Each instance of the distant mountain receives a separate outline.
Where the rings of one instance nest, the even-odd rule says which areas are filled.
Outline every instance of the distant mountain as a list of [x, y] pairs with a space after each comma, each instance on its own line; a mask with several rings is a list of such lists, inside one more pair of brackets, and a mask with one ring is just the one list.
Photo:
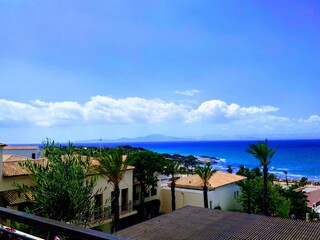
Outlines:
[[186, 139], [184, 138], [175, 137], [159, 134], [151, 134], [153, 135], [148, 135], [143, 137], [129, 138], [122, 138], [114, 140], [112, 141], [125, 142], [138, 142], [161, 141], [186, 141]]
[[130, 138], [106, 139], [98, 139], [84, 140], [74, 141], [74, 143], [87, 143], [108, 142], [145, 142], [178, 141], [201, 141], [224, 140], [263, 140], [267, 138], [270, 140], [279, 140], [302, 139], [320, 139], [320, 133], [307, 133], [303, 134], [258, 134], [236, 135], [210, 135], [191, 137], [176, 137], [159, 134], [154, 134], [140, 137]]

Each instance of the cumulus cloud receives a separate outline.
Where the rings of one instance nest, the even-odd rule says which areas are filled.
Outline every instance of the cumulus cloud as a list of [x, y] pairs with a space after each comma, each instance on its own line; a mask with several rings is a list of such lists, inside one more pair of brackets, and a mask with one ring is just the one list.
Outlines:
[[98, 123], [110, 124], [114, 123], [119, 124], [134, 123], [155, 123], [169, 120], [182, 119], [187, 111], [184, 105], [171, 102], [167, 102], [160, 99], [148, 99], [133, 97], [134, 98], [115, 99], [104, 96], [94, 96], [89, 101], [82, 105], [76, 102], [46, 102], [39, 100], [35, 100], [28, 104], [5, 100], [0, 100], [0, 125], [15, 125], [19, 124], [23, 125], [44, 126], [66, 125], [71, 124]]
[[302, 120], [303, 123], [308, 124], [320, 124], [320, 116], [318, 115], [311, 115], [308, 119]]
[[200, 92], [200, 91], [196, 89], [192, 89], [192, 90], [176, 91], [175, 92], [175, 93], [187, 96], [193, 96], [198, 93]]
[[71, 101], [51, 102], [46, 102], [38, 99], [27, 103], [23, 103], [0, 99], [0, 127], [21, 126], [33, 126], [48, 127], [55, 126], [96, 125], [143, 124], [156, 124], [160, 123], [174, 125], [184, 127], [187, 131], [189, 126], [199, 124], [204, 127], [213, 126], [217, 126], [221, 129], [257, 129], [261, 128], [270, 129], [279, 129], [305, 126], [311, 128], [320, 124], [320, 115], [313, 115], [305, 119], [294, 119], [278, 115], [279, 109], [273, 106], [241, 106], [235, 103], [228, 104], [220, 100], [215, 100], [205, 101], [195, 107], [188, 105], [167, 101], [160, 99], [148, 99], [136, 97], [132, 97], [117, 99], [106, 96], [94, 96], [84, 103], [80, 103]]
[[190, 123], [204, 120], [208, 121], [219, 122], [227, 121], [227, 122], [246, 118], [250, 118], [261, 115], [265, 115], [265, 114], [278, 111], [278, 108], [270, 106], [266, 106], [256, 107], [257, 106], [249, 107], [242, 107], [237, 104], [233, 103], [229, 105], [221, 100], [213, 100], [209, 101], [204, 101], [199, 107], [190, 111], [186, 119], [186, 122]]

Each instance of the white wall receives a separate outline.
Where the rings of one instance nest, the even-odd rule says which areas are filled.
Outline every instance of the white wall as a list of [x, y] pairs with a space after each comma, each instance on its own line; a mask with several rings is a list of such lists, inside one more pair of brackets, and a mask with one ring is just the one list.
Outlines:
[[[241, 206], [237, 201], [233, 193], [240, 194], [240, 188], [235, 184], [230, 184], [225, 186], [218, 188], [212, 191], [208, 191], [208, 205], [213, 208], [219, 205], [222, 209], [222, 210], [226, 210], [239, 209]], [[203, 190], [194, 190], [190, 189], [176, 188], [175, 190], [176, 204], [176, 209], [178, 209], [188, 205], [202, 207], [204, 207], [203, 198]], [[161, 202], [161, 206], [160, 208], [162, 212], [171, 212], [171, 189], [168, 187], [162, 187], [160, 197]]]
[[29, 158], [32, 158], [32, 153], [34, 153], [36, 159], [40, 158], [40, 152], [39, 148], [37, 149], [3, 149], [3, 154], [5, 154], [21, 156]]
[[232, 183], [216, 189], [213, 191], [209, 191], [208, 194], [209, 208], [210, 206], [210, 200], [212, 203], [212, 208], [217, 207], [215, 206], [220, 206], [222, 210], [228, 210], [239, 209], [241, 206], [241, 204], [237, 202], [237, 201], [236, 197], [239, 196], [240, 192], [240, 187], [238, 186], [234, 183]]

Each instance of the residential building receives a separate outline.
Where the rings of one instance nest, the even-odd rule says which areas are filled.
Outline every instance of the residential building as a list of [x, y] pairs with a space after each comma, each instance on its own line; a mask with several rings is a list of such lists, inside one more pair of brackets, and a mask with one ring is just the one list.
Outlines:
[[27, 158], [35, 159], [39, 159], [40, 157], [40, 150], [38, 146], [24, 146], [20, 145], [18, 146], [5, 146], [3, 149], [3, 154], [22, 156], [23, 156]]
[[[208, 200], [209, 208], [214, 208], [218, 207], [224, 210], [233, 210], [238, 209], [242, 206], [238, 203], [237, 198], [241, 193], [240, 188], [236, 183], [243, 180], [247, 178], [242, 176], [219, 171], [216, 171], [209, 180], [208, 189]], [[175, 196], [176, 198], [176, 209], [184, 207], [188, 205], [202, 207], [204, 206], [203, 197], [203, 193], [202, 182], [201, 178], [197, 175], [193, 175], [185, 177], [176, 180]], [[168, 182], [168, 186], [162, 187], [160, 201], [161, 199], [161, 211], [166, 212], [171, 212], [171, 190], [170, 188], [171, 182]]]
[[302, 191], [307, 198], [307, 206], [315, 212], [320, 213], [320, 186], [306, 185], [308, 186], [301, 187], [296, 189], [296, 191]]
[[[20, 196], [19, 192], [14, 185], [14, 183], [29, 185], [32, 185], [32, 181], [26, 169], [22, 168], [19, 163], [27, 160], [34, 161], [43, 161], [46, 159], [33, 159], [22, 156], [19, 156], [3, 154], [3, 149], [6, 145], [0, 143], [0, 206], [16, 210], [23, 211], [26, 202], [31, 199], [31, 195]], [[128, 165], [123, 179], [120, 183], [120, 196], [119, 200], [120, 212], [120, 220], [137, 214], [137, 211], [133, 210], [133, 171], [134, 167]], [[100, 195], [96, 196], [96, 200], [98, 204], [102, 204], [109, 200], [111, 206], [112, 204], [113, 186], [109, 183], [106, 178], [99, 176], [97, 182], [94, 192], [99, 189], [104, 189], [107, 185], [107, 189]], [[93, 216], [89, 219], [90, 227], [95, 227], [99, 224], [102, 224], [102, 230], [109, 231], [111, 225], [110, 224], [112, 220], [111, 216], [112, 216], [113, 211], [112, 208], [110, 212], [101, 212]], [[94, 160], [93, 159], [92, 164], [96, 164]]]

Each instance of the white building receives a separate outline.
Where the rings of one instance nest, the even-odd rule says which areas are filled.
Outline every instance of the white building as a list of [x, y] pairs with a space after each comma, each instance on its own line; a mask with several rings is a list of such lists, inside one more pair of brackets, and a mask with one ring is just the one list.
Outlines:
[[[247, 178], [245, 177], [220, 171], [216, 171], [209, 180], [208, 189], [208, 202], [209, 208], [219, 207], [223, 210], [232, 210], [241, 208], [241, 204], [237, 202], [237, 198], [240, 194], [240, 187], [236, 183]], [[201, 178], [197, 175], [193, 175], [176, 180], [175, 196], [176, 198], [176, 209], [178, 209], [188, 205], [202, 207], [204, 207], [203, 194], [202, 182]], [[171, 182], [169, 182], [167, 187], [162, 187], [161, 192], [161, 211], [167, 212], [171, 212], [171, 191], [170, 186]]]
[[36, 159], [40, 158], [40, 150], [38, 146], [5, 146], [3, 149], [3, 154], [22, 156], [23, 156], [27, 158]]
[[[19, 163], [27, 160], [36, 161], [41, 161], [44, 159], [36, 159], [36, 160], [22, 156], [3, 154], [3, 149], [7, 145], [0, 143], [0, 206], [23, 211], [26, 202], [32, 198], [28, 194], [25, 196], [21, 196], [19, 192], [13, 183], [29, 185], [32, 185], [32, 180], [29, 175], [28, 171], [20, 166]], [[104, 189], [107, 185], [107, 189], [99, 195], [96, 196], [96, 203], [102, 205], [106, 200], [110, 200], [111, 210], [110, 212], [104, 212], [96, 215], [89, 219], [88, 223], [91, 227], [95, 227], [101, 224], [100, 229], [109, 232], [112, 220], [112, 208], [114, 199], [112, 198], [113, 192], [113, 186], [103, 177], [99, 175], [94, 192], [95, 192], [99, 189]], [[134, 167], [128, 166], [125, 172], [123, 179], [120, 183], [120, 195], [119, 199], [120, 213], [120, 220], [137, 214], [137, 211], [133, 210], [133, 173]], [[96, 164], [96, 161], [92, 160], [92, 164]]]

